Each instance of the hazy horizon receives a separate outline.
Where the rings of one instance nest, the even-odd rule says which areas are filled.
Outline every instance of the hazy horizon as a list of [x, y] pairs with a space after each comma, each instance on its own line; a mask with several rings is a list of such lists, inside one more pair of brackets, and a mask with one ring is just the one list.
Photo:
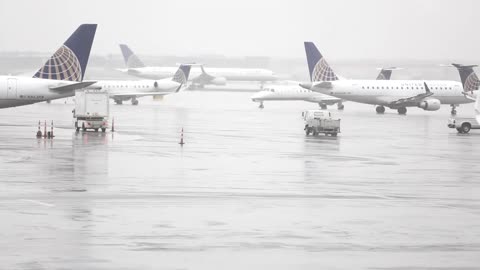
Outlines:
[[[103, 56], [120, 54], [118, 44], [127, 43], [138, 55], [175, 56], [180, 57], [214, 55], [230, 57], [261, 56], [280, 58], [304, 58], [303, 41], [307, 40], [314, 41], [328, 60], [333, 61], [371, 59], [409, 59], [428, 60], [445, 59], [458, 60], [480, 59], [476, 46], [480, 38], [474, 34], [471, 22], [477, 18], [474, 12], [480, 6], [480, 2], [472, 0], [452, 1], [445, 0], [403, 1], [382, 1], [378, 0], [356, 1], [290, 1], [262, 2], [250, 0], [235, 2], [214, 0], [200, 1], [163, 2], [140, 0], [132, 4], [120, 3], [116, 1], [97, 1], [68, 2], [56, 0], [0, 2], [0, 22], [8, 26], [1, 29], [0, 51], [15, 52], [30, 51], [52, 53], [81, 23], [95, 23], [99, 24], [91, 55]], [[21, 16], [11, 11], [22, 10]], [[44, 18], [55, 15], [55, 20]]]

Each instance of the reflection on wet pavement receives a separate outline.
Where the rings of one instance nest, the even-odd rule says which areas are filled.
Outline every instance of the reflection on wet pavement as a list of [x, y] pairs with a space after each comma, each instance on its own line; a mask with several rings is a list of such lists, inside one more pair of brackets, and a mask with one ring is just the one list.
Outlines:
[[[263, 110], [258, 110], [246, 93], [185, 92], [158, 102], [142, 99], [139, 106], [112, 106], [117, 133], [74, 133], [70, 112], [73, 104], [51, 103], [1, 110], [0, 157], [0, 248], [0, 269], [9, 269], [357, 269], [476, 269], [480, 263], [480, 215], [479, 185], [480, 132], [462, 135], [446, 127], [449, 107], [434, 113], [411, 109], [406, 117], [390, 113], [376, 116], [373, 107], [348, 103], [344, 112], [331, 111], [342, 118], [342, 132], [338, 138], [304, 136], [301, 110], [317, 108], [314, 103], [271, 103]], [[34, 139], [37, 121], [54, 119], [57, 124], [55, 140]], [[461, 106], [459, 113], [467, 116], [474, 111], [468, 106]], [[178, 145], [181, 127], [185, 130], [185, 146]]]

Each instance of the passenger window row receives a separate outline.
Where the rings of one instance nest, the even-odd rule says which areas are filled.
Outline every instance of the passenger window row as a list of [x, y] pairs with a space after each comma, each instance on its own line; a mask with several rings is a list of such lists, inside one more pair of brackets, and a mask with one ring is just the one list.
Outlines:
[[[416, 87], [411, 86], [413, 87], [408, 86], [406, 87], [400, 87], [396, 86], [396, 87], [391, 86], [393, 87], [385, 86], [387, 87], [381, 86], [362, 86], [362, 89], [366, 89], [368, 90], [373, 89], [371, 90], [378, 89], [385, 89], [389, 90], [390, 89], [395, 90], [393, 89], [401, 90], [405, 90], [403, 89], [410, 90], [425, 90], [424, 86], [420, 87], [416, 86]], [[431, 90], [452, 90], [452, 87], [430, 87]]]

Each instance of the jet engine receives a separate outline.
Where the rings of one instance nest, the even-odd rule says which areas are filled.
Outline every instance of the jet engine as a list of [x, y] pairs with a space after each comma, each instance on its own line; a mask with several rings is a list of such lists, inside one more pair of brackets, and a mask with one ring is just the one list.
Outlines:
[[441, 102], [437, 99], [427, 99], [420, 102], [421, 103], [417, 106], [425, 110], [430, 111], [434, 111], [439, 110], [441, 106]]
[[213, 78], [211, 81], [210, 80], [208, 84], [216, 85], [220, 85], [221, 86], [226, 85], [226, 83], [227, 81], [225, 77], [217, 77]]

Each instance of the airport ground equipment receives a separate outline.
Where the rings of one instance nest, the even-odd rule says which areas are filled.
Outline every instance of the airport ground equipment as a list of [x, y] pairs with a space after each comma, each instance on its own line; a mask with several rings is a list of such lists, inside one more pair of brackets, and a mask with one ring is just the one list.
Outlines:
[[77, 91], [75, 94], [75, 108], [73, 112], [73, 116], [75, 119], [75, 127], [76, 131], [82, 130], [86, 131], [89, 129], [93, 129], [96, 133], [100, 128], [102, 132], [105, 132], [108, 126], [109, 110], [109, 95], [107, 91], [89, 90], [83, 91]]
[[448, 123], [448, 127], [450, 128], [454, 128], [460, 133], [464, 134], [468, 133], [472, 129], [480, 129], [480, 123], [477, 122], [476, 118], [450, 118]]
[[338, 133], [340, 133], [340, 119], [336, 119], [331, 117], [331, 112], [324, 110], [309, 110], [302, 112], [305, 123], [304, 129], [307, 135], [312, 134], [315, 136], [321, 133], [326, 135], [337, 136]]

